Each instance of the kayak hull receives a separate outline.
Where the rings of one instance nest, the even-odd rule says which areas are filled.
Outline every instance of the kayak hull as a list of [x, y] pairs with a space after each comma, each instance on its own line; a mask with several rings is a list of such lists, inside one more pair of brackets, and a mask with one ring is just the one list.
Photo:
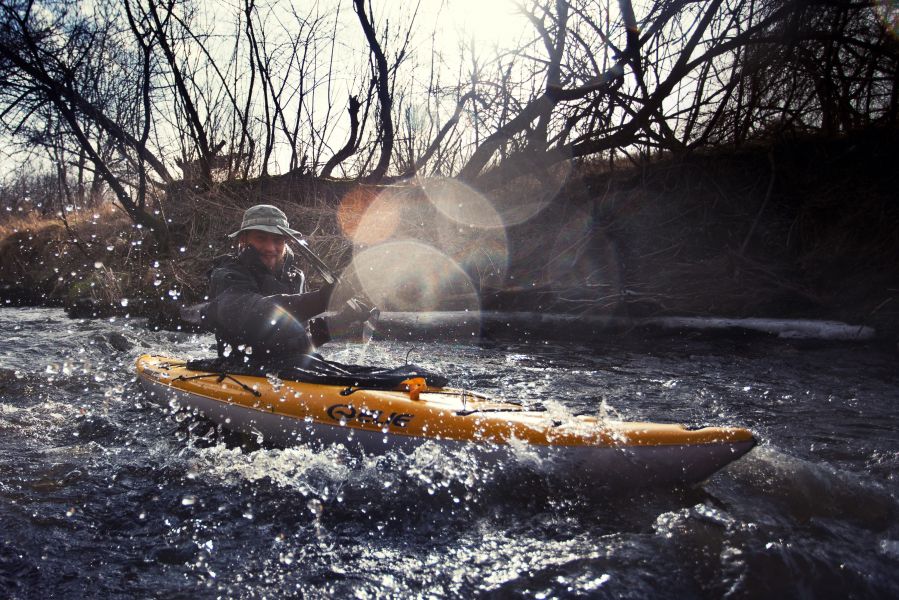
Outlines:
[[648, 485], [700, 482], [750, 450], [756, 443], [750, 431], [740, 428], [713, 428], [689, 429], [679, 425], [610, 421], [581, 416], [564, 423], [541, 413], [457, 390], [439, 389], [413, 400], [407, 392], [356, 390], [341, 387], [272, 380], [264, 377], [222, 375], [192, 371], [175, 359], [146, 355], [138, 358], [137, 371], [144, 390], [153, 403], [193, 411], [230, 430], [256, 436], [267, 443], [283, 446], [306, 444], [320, 447], [338, 444], [369, 455], [397, 450], [410, 453], [423, 444], [435, 444], [448, 450], [475, 453], [477, 460], [500, 465], [522, 461], [602, 485], [637, 487]]

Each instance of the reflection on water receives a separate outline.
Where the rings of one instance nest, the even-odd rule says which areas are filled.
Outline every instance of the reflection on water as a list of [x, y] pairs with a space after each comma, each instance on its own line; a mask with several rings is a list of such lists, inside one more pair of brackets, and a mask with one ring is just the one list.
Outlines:
[[304, 447], [250, 450], [195, 416], [170, 414], [142, 399], [133, 379], [133, 359], [145, 351], [197, 357], [212, 351], [209, 336], [144, 330], [142, 321], [74, 321], [51, 309], [2, 309], [0, 315], [0, 584], [4, 597], [166, 597], [189, 594], [203, 597], [453, 595], [664, 597], [896, 597], [899, 593], [899, 536], [896, 471], [899, 466], [896, 355], [856, 345], [801, 346], [784, 342], [658, 341], [648, 344], [445, 344], [375, 343], [365, 348], [337, 345], [328, 356], [340, 361], [403, 362], [410, 349], [415, 363], [451, 375], [454, 384], [504, 397], [543, 402], [559, 412], [614, 414], [623, 418], [749, 426], [762, 445], [699, 487], [601, 493], [588, 481], [565, 481], [525, 459], [504, 465], [481, 465], [465, 452], [450, 453], [427, 445], [412, 453], [362, 458], [337, 447], [319, 453]]

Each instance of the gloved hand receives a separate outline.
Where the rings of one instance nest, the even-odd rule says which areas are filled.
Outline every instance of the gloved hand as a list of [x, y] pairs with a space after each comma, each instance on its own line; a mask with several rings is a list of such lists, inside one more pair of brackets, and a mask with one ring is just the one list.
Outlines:
[[342, 338], [348, 338], [353, 339], [360, 338], [362, 334], [362, 325], [379, 311], [371, 306], [366, 302], [358, 298], [351, 298], [345, 302], [336, 315], [327, 318], [328, 327], [331, 339]]
[[346, 301], [345, 305], [338, 314], [346, 314], [348, 318], [357, 318], [361, 322], [366, 321], [372, 309], [372, 307], [366, 302], [359, 298], [353, 297]]
[[324, 299], [326, 303], [330, 298], [337, 284], [335, 283], [322, 282], [317, 291]]

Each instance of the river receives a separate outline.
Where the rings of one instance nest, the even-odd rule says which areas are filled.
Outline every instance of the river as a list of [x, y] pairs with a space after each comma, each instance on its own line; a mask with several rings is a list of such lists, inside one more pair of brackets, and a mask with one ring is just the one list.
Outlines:
[[613, 339], [591, 343], [426, 343], [376, 342], [366, 347], [338, 344], [324, 349], [326, 356], [343, 362], [402, 363], [411, 349], [413, 362], [449, 375], [453, 383], [493, 394], [546, 402], [551, 410], [613, 414], [626, 419], [749, 426], [761, 442], [749, 454], [694, 488], [607, 491], [584, 481], [566, 481], [526, 456], [512, 464], [489, 467], [477, 464], [466, 453], [447, 454], [425, 447], [409, 456], [395, 452], [366, 460], [335, 447], [324, 451], [242, 447], [197, 418], [147, 403], [134, 379], [133, 363], [145, 351], [197, 358], [211, 352], [212, 338], [195, 334], [149, 330], [141, 319], [70, 320], [58, 309], [3, 308], [0, 315], [0, 595], [5, 598], [197, 598], [384, 597], [797, 598], [899, 598], [899, 374], [897, 353], [870, 345], [747, 339], [665, 338], [633, 344]]

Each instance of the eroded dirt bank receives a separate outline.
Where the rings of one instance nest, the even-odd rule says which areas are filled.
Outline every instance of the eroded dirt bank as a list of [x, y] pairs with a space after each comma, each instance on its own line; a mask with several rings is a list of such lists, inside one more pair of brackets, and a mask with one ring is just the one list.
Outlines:
[[452, 181], [429, 180], [375, 187], [289, 176], [222, 184], [202, 193], [183, 185], [169, 189], [164, 207], [174, 242], [166, 252], [156, 248], [146, 231], [135, 227], [113, 207], [68, 216], [68, 227], [57, 219], [11, 219], [0, 226], [0, 300], [6, 304], [63, 304], [75, 314], [122, 312], [171, 319], [180, 306], [203, 299], [205, 274], [212, 256], [228, 249], [226, 234], [234, 229], [245, 206], [260, 202], [279, 204], [328, 262], [349, 269], [349, 280], [361, 279], [360, 254], [383, 274], [373, 293], [386, 310], [522, 310], [637, 318], [667, 316], [767, 317], [835, 319], [876, 328], [880, 336], [899, 336], [899, 211], [895, 159], [899, 145], [897, 132], [876, 130], [837, 140], [795, 139], [740, 150], [657, 159], [638, 168], [579, 163], [567, 167], [523, 165], [522, 176], [482, 193]]

